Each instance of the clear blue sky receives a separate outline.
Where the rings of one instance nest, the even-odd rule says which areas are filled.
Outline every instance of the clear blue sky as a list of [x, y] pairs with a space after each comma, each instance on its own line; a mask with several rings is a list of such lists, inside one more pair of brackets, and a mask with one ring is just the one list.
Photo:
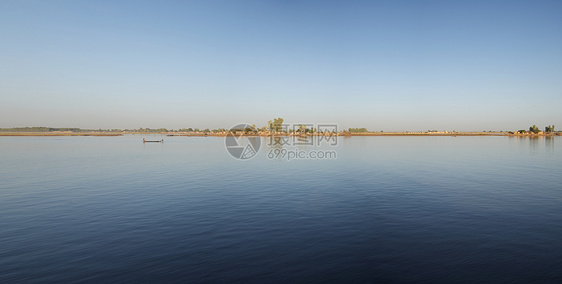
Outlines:
[[228, 127], [243, 121], [263, 126], [270, 118], [283, 117], [287, 123], [337, 123], [342, 127], [365, 127], [371, 130], [402, 131], [435, 129], [442, 130], [516, 130], [536, 124], [542, 128], [549, 123], [562, 127], [562, 1], [24, 1], [0, 1], [0, 127], [35, 126], [98, 128], [173, 128], [192, 127], [205, 128]]

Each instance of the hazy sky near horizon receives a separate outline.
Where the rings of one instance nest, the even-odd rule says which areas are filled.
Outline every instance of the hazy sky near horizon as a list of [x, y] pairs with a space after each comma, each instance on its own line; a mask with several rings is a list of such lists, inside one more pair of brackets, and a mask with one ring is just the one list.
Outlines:
[[39, 126], [92, 128], [176, 128], [190, 127], [207, 128], [228, 127], [241, 122], [254, 123], [261, 127], [274, 117], [282, 117], [290, 123], [338, 123], [342, 128], [361, 127], [379, 131], [448, 130], [517, 130], [536, 124], [542, 128], [548, 124], [562, 125], [562, 1], [0, 1], [0, 127]]

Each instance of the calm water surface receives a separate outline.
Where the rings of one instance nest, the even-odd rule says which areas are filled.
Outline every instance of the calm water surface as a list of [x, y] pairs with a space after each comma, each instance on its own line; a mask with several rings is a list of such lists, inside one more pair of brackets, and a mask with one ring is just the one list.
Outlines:
[[336, 160], [271, 160], [267, 158], [268, 145], [263, 145], [259, 155], [250, 161], [237, 161], [227, 154], [222, 137], [149, 137], [156, 139], [166, 139], [165, 143], [142, 144], [142, 136], [117, 137], [0, 137], [0, 283], [33, 282], [354, 282], [537, 282], [562, 283], [562, 138], [454, 137], [364, 137], [338, 138]]

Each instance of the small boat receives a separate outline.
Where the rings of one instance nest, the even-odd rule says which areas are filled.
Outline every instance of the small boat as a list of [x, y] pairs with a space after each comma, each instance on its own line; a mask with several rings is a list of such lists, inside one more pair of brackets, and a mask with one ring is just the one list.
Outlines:
[[162, 143], [164, 142], [163, 138], [162, 140], [145, 140], [145, 138], [143, 138], [143, 143], [152, 142], [158, 143]]

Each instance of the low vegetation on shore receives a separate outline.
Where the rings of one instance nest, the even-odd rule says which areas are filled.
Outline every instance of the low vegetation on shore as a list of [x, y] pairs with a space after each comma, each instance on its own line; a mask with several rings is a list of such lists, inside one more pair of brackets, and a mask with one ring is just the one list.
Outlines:
[[122, 135], [121, 130], [113, 129], [115, 130], [103, 130], [101, 129], [97, 130], [74, 128], [63, 128], [41, 127], [16, 127], [12, 128], [0, 128], [0, 136], [118, 136]]
[[407, 132], [396, 132], [370, 131], [365, 128], [351, 128], [343, 130], [322, 131], [315, 128], [300, 124], [296, 125], [289, 129], [283, 124], [284, 120], [281, 118], [276, 118], [267, 122], [267, 125], [260, 128], [253, 124], [243, 128], [227, 128], [207, 129], [192, 128], [170, 129], [163, 128], [153, 129], [149, 128], [129, 129], [91, 129], [69, 128], [35, 127], [26, 127], [0, 128], [0, 136], [119, 136], [125, 134], [164, 134], [170, 136], [225, 136], [230, 133], [239, 135], [252, 136], [306, 136], [327, 135], [350, 136], [555, 136], [553, 135], [562, 136], [562, 132], [556, 132], [554, 125], [547, 125], [542, 132], [536, 125], [531, 126], [528, 130], [508, 131], [491, 131], [469, 132], [443, 131], [434, 130]]

